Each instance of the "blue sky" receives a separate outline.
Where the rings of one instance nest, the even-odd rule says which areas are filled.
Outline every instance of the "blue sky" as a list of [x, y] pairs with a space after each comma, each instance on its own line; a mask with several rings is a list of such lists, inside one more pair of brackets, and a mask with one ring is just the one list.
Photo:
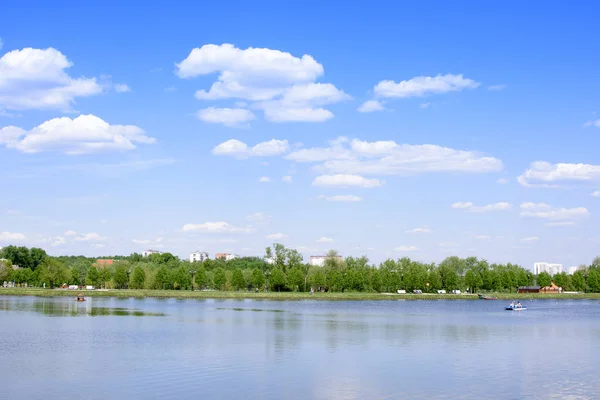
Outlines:
[[15, 244], [44, 247], [50, 254], [125, 254], [153, 247], [185, 257], [192, 250], [262, 256], [265, 246], [277, 241], [300, 250], [307, 257], [334, 248], [344, 255], [366, 255], [374, 262], [406, 256], [425, 261], [438, 261], [450, 255], [477, 256], [493, 262], [517, 262], [530, 268], [535, 260], [568, 264], [590, 263], [600, 244], [595, 221], [600, 210], [600, 118], [596, 16], [600, 7], [594, 2], [578, 2], [577, 8], [564, 2], [511, 2], [494, 7], [477, 2], [378, 2], [370, 5], [305, 2], [295, 6], [273, 2], [226, 2], [172, 6], [150, 1], [145, 9], [112, 1], [81, 4], [7, 1], [0, 14], [0, 166], [4, 190], [0, 200], [0, 245]]

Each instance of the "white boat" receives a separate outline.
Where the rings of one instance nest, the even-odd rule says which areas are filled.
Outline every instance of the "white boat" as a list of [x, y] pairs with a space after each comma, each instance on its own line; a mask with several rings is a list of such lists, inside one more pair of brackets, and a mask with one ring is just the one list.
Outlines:
[[510, 307], [506, 307], [505, 310], [510, 311], [523, 311], [527, 310], [527, 308], [523, 306], [522, 307], [518, 307], [512, 306], [514, 307], [508, 306]]

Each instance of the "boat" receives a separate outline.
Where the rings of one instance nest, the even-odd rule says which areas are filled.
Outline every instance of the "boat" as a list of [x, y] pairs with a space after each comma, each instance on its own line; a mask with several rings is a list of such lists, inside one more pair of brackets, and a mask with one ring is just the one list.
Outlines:
[[77, 302], [81, 302], [86, 301], [83, 295], [84, 294], [79, 294], [76, 299]]
[[492, 296], [488, 296], [480, 294], [478, 294], [479, 299], [486, 300], [497, 300], [497, 298]]
[[521, 307], [509, 306], [505, 308], [505, 310], [510, 311], [523, 311], [527, 310], [527, 308], [523, 306]]

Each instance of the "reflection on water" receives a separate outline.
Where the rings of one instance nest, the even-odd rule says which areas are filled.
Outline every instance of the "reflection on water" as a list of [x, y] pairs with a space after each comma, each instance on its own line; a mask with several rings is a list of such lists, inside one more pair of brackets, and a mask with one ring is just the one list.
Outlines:
[[[0, 297], [0, 385], [3, 399], [38, 398], [52, 390], [53, 398], [72, 399], [72, 392], [85, 399], [130, 398], [235, 398], [241, 395], [249, 399], [479, 399], [483, 398], [504, 399], [600, 399], [600, 386], [595, 378], [600, 366], [600, 308], [595, 302], [553, 301], [532, 301], [527, 311], [519, 314], [503, 312], [501, 303], [475, 301], [363, 302], [136, 299], [92, 298], [83, 304], [64, 298]], [[69, 391], [57, 392], [55, 387], [68, 387]], [[74, 317], [107, 316], [103, 318], [70, 318]], [[131, 318], [144, 316], [162, 316], [158, 318]]]

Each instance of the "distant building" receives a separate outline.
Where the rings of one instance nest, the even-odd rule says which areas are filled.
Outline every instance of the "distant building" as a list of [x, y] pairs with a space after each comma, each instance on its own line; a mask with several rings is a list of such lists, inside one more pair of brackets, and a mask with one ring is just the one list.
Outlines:
[[215, 255], [215, 259], [218, 259], [228, 261], [238, 258], [239, 258], [239, 256], [235, 254], [225, 253], [216, 253]]
[[576, 272], [585, 270], [586, 267], [584, 266], [571, 266], [567, 268], [567, 274], [572, 275]]
[[325, 260], [329, 259], [327, 258], [332, 258], [336, 260], [336, 261], [340, 263], [344, 261], [342, 256], [335, 256], [331, 257], [329, 256], [323, 255], [321, 256], [310, 256], [309, 260], [309, 264], [313, 266], [319, 266], [321, 267], [325, 265]]
[[159, 254], [163, 253], [157, 250], [145, 250], [147, 251], [143, 251], [142, 254], [143, 257], [148, 257], [153, 254]]
[[271, 265], [275, 264], [276, 260], [272, 257], [265, 257], [264, 260], [267, 264]]
[[113, 259], [97, 259], [95, 263], [92, 265], [98, 268], [104, 268], [107, 266], [115, 264]]
[[189, 258], [190, 262], [203, 262], [208, 259], [209, 259], [209, 254], [206, 252], [195, 251], [190, 253]]
[[562, 264], [556, 264], [544, 262], [536, 262], [538, 263], [534, 263], [534, 275], [538, 275], [542, 272], [546, 272], [552, 276], [553, 276], [562, 272]]

